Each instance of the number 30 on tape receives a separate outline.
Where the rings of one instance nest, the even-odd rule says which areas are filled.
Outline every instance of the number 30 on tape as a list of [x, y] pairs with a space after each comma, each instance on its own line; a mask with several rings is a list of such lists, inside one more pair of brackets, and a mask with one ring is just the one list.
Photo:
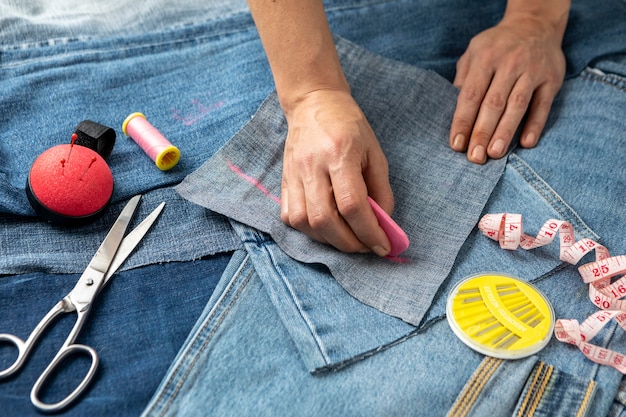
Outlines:
[[622, 328], [626, 331], [626, 300], [620, 299], [626, 296], [626, 275], [612, 282], [612, 278], [626, 273], [626, 255], [612, 257], [605, 247], [590, 239], [575, 240], [573, 228], [569, 222], [555, 219], [548, 219], [535, 237], [524, 234], [522, 227], [522, 216], [518, 214], [501, 213], [484, 215], [478, 226], [484, 235], [498, 242], [503, 249], [514, 250], [520, 247], [527, 250], [550, 244], [558, 234], [560, 243], [560, 259], [571, 264], [577, 264], [583, 256], [595, 250], [596, 260], [578, 267], [579, 272], [584, 282], [589, 284], [589, 298], [601, 310], [591, 315], [581, 324], [576, 320], [556, 320], [554, 334], [559, 341], [576, 345], [587, 358], [597, 363], [614, 367], [622, 373], [626, 375], [626, 355], [588, 343], [611, 319], [615, 319]]

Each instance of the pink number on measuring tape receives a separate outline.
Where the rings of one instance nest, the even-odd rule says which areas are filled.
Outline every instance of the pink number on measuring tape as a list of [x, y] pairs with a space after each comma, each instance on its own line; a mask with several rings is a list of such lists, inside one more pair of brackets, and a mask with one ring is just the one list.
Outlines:
[[626, 274], [626, 255], [611, 257], [609, 252], [605, 247], [590, 239], [575, 240], [573, 227], [569, 222], [550, 218], [541, 228], [536, 237], [526, 235], [522, 228], [522, 218], [520, 214], [499, 213], [497, 214], [487, 214], [481, 218], [478, 227], [484, 235], [498, 242], [503, 249], [513, 250], [520, 246], [524, 249], [529, 250], [551, 243], [558, 234], [560, 238], [560, 260], [576, 265], [588, 252], [595, 251], [596, 261], [579, 266], [578, 270], [584, 282], [589, 284], [589, 299], [601, 310], [591, 315], [581, 324], [576, 320], [557, 319], [554, 330], [555, 336], [559, 341], [576, 345], [587, 358], [597, 363], [613, 367], [626, 375], [626, 355], [588, 343], [611, 319], [615, 319], [622, 328], [626, 331], [626, 300], [621, 299], [626, 296], [626, 275], [612, 282], [613, 277]]

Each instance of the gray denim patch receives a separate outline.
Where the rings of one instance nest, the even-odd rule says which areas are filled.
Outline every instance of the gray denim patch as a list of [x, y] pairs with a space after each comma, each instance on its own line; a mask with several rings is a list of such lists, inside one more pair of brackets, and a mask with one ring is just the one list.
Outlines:
[[403, 255], [405, 262], [395, 262], [372, 255], [347, 254], [313, 240], [281, 222], [279, 200], [281, 187], [283, 146], [287, 133], [287, 125], [275, 93], [267, 99], [250, 122], [204, 165], [184, 180], [176, 189], [184, 198], [269, 234], [289, 256], [306, 263], [321, 263], [327, 265], [333, 275], [348, 292], [364, 303], [414, 325], [418, 325], [441, 284], [448, 274], [459, 249], [478, 220], [485, 203], [503, 171], [506, 159], [491, 161], [484, 165], [476, 165], [468, 162], [465, 155], [451, 151], [448, 146], [448, 131], [456, 103], [457, 89], [437, 74], [377, 56], [347, 41], [339, 39], [337, 45], [344, 71], [353, 89], [355, 96], [371, 124], [389, 161], [391, 183], [396, 201], [394, 219], [406, 232], [412, 243]]

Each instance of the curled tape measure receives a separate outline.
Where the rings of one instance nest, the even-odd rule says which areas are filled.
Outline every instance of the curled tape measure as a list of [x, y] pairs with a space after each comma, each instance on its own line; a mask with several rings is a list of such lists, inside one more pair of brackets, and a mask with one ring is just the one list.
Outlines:
[[[554, 332], [558, 341], [576, 345], [587, 358], [597, 363], [614, 367], [622, 373], [626, 375], [626, 355], [588, 343], [611, 319], [615, 319], [622, 328], [626, 331], [626, 300], [621, 300], [626, 294], [626, 256], [611, 257], [608, 250], [603, 246], [590, 239], [575, 240], [573, 228], [569, 222], [560, 220], [550, 219], [542, 227], [535, 238], [522, 233], [522, 216], [518, 214], [499, 213], [501, 214], [487, 214], [481, 219], [478, 226], [484, 235], [499, 242], [502, 248], [512, 250], [521, 247], [528, 250], [542, 246], [552, 242], [558, 233], [560, 242], [560, 260], [574, 265], [587, 253], [595, 250], [596, 260], [580, 266], [578, 270], [584, 282], [589, 284], [589, 298], [601, 310], [593, 314], [582, 323], [575, 320], [556, 320]], [[618, 275], [622, 276], [613, 281]]]
[[466, 344], [473, 349], [486, 355], [506, 359], [517, 359], [531, 355], [539, 351], [549, 342], [554, 326], [554, 312], [546, 297], [537, 289], [528, 283], [507, 275], [492, 273], [486, 273], [467, 278], [458, 284], [451, 292], [447, 304], [447, 319], [454, 333]]

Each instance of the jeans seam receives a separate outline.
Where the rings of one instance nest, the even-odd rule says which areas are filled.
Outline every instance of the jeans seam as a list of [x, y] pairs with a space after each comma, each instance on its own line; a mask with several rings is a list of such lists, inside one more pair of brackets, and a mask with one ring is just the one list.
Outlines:
[[[249, 14], [240, 13], [239, 19], [246, 17], [244, 22], [226, 27], [219, 27], [221, 20], [211, 21], [188, 27], [178, 27], [152, 32], [147, 35], [137, 35], [129, 39], [125, 38], [123, 43], [106, 38], [90, 37], [69, 37], [39, 42], [27, 48], [23, 45], [8, 47], [0, 46], [0, 52], [4, 52], [4, 62], [1, 67], [6, 69], [19, 67], [33, 63], [39, 64], [43, 61], [52, 61], [76, 57], [80, 58], [80, 62], [99, 62], [105, 59], [117, 59], [129, 56], [140, 56], [170, 49], [174, 47], [178, 48], [186, 45], [205, 44], [217, 38], [232, 36], [246, 32], [255, 32], [253, 21], [246, 18]], [[201, 28], [208, 25], [218, 25], [218, 28], [201, 30]], [[18, 57], [24, 53], [29, 54], [22, 58]], [[17, 54], [14, 58], [5, 54]], [[83, 58], [88, 54], [88, 59]], [[107, 56], [113, 53], [113, 57]], [[102, 58], [103, 53], [106, 57]]]
[[553, 366], [541, 362], [537, 365], [538, 369], [535, 370], [533, 380], [524, 398], [516, 417], [532, 417], [534, 414], [542, 398], [554, 370]]
[[578, 411], [575, 417], [582, 417], [586, 415], [588, 410], [588, 406], [590, 405], [590, 401], [596, 389], [596, 382], [592, 380], [588, 385], [588, 386]]
[[[239, 298], [243, 290], [252, 277], [252, 271], [249, 271], [242, 282], [238, 286], [233, 297], [229, 299], [225, 309], [221, 311], [219, 319], [200, 346], [198, 347], [191, 346], [189, 350], [193, 352], [193, 359], [190, 364], [186, 360], [178, 362], [167, 384], [169, 387], [175, 378], [179, 380], [174, 386], [173, 391], [170, 387], [166, 390], [160, 390], [159, 395], [153, 406], [146, 410], [145, 413], [152, 412], [162, 401], [166, 394], [168, 398], [166, 403], [158, 407], [162, 409], [158, 416], [164, 416], [168, 411], [189, 375], [194, 368], [197, 361], [208, 345], [228, 314], [232, 307]], [[237, 280], [233, 278], [227, 288], [222, 294], [212, 310], [204, 321], [197, 334], [203, 334], [212, 322], [214, 317], [218, 314], [218, 309], [233, 291]], [[248, 254], [233, 277], [237, 277], [240, 272], [246, 265], [249, 259]], [[177, 377], [183, 367], [185, 370], [182, 377], [178, 378]], [[193, 341], [194, 346], [198, 340], [197, 336]]]
[[371, 0], [366, 3], [357, 1], [348, 4], [340, 5], [332, 6], [334, 5], [329, 5], [325, 8], [326, 12], [339, 12], [349, 10], [354, 10], [371, 7], [373, 6], [377, 6], [389, 3], [393, 3], [393, 0]]
[[558, 213], [561, 218], [570, 222], [576, 231], [584, 237], [589, 237], [597, 242], [601, 243], [601, 239], [565, 201], [551, 186], [547, 183], [524, 161], [516, 153], [510, 153], [508, 161], [508, 165], [512, 167], [518, 174], [522, 176], [525, 181], [543, 197], [546, 202]]
[[487, 356], [474, 372], [457, 398], [446, 417], [464, 417], [468, 415], [476, 401], [480, 393], [490, 379], [504, 361], [504, 360]]
[[331, 360], [322, 341], [318, 336], [317, 332], [304, 310], [298, 301], [298, 299], [294, 294], [293, 288], [280, 267], [276, 261], [270, 248], [277, 244], [274, 243], [269, 244], [267, 243], [261, 246], [266, 253], [277, 274], [280, 278], [280, 280], [286, 288], [297, 311], [298, 311], [299, 315], [306, 325], [320, 353], [327, 364], [331, 363]]
[[610, 73], [599, 72], [599, 70], [595, 70], [592, 68], [587, 67], [581, 74], [581, 77], [590, 81], [594, 82], [599, 82], [608, 86], [613, 87], [621, 91], [626, 92], [626, 79], [618, 75]]
[[418, 328], [415, 329], [401, 337], [386, 344], [381, 345], [377, 347], [345, 360], [327, 365], [328, 366], [319, 367], [311, 371], [311, 374], [316, 375], [328, 372], [335, 372], [366, 359], [400, 344], [415, 336], [419, 335], [427, 330], [433, 325], [440, 321], [445, 319], [445, 315], [430, 320]]

